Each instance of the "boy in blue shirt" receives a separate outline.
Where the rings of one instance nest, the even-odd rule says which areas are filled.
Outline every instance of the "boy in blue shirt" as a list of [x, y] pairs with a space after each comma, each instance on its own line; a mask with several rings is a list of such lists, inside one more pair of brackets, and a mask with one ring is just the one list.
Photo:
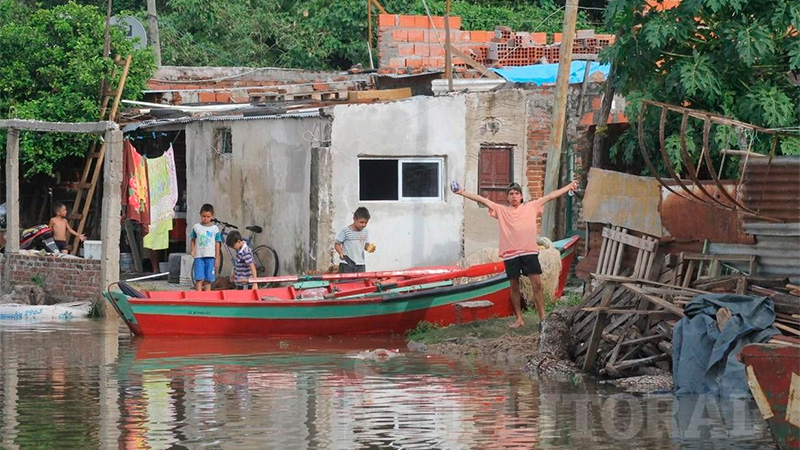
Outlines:
[[222, 239], [220, 229], [213, 223], [214, 217], [214, 209], [212, 205], [208, 204], [204, 204], [200, 210], [200, 222], [194, 225], [190, 234], [191, 246], [191, 254], [195, 258], [194, 265], [194, 274], [197, 292], [203, 290], [210, 291], [211, 285], [215, 280], [215, 272], [217, 268], [217, 262], [220, 257], [220, 252]]

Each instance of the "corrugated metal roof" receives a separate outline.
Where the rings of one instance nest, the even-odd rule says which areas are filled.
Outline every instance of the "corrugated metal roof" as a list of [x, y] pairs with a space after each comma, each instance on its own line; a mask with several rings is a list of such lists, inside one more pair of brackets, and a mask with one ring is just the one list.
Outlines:
[[[750, 159], [745, 168], [741, 195], [745, 206], [762, 214], [783, 220], [787, 222], [800, 222], [800, 157], [794, 156], [774, 157], [771, 162], [766, 158]], [[745, 216], [744, 221], [760, 221], [759, 217]]]
[[320, 117], [319, 107], [312, 110], [302, 110], [291, 113], [251, 116], [243, 116], [239, 115], [233, 116], [215, 116], [193, 117], [185, 117], [174, 119], [157, 119], [138, 122], [126, 125], [122, 130], [124, 132], [131, 132], [136, 130], [168, 125], [183, 124], [199, 122], [236, 121], [261, 120], [270, 120], [288, 118], [299, 118]]

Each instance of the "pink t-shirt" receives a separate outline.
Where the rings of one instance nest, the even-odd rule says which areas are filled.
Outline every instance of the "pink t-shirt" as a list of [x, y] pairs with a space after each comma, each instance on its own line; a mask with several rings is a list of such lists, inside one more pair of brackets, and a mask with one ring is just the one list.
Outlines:
[[526, 255], [538, 253], [537, 236], [538, 229], [537, 220], [543, 209], [543, 205], [538, 199], [522, 204], [516, 208], [509, 206], [495, 204], [490, 208], [495, 212], [494, 217], [499, 221], [499, 256], [504, 260]]

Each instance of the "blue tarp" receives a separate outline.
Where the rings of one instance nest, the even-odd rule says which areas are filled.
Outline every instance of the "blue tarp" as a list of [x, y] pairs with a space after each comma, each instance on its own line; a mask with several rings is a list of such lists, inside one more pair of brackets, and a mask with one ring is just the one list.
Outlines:
[[[555, 84], [558, 70], [558, 64], [538, 64], [526, 66], [513, 67], [502, 69], [491, 69], [509, 81], [519, 83], [534, 83], [539, 85], [548, 84]], [[582, 83], [586, 65], [586, 61], [572, 61], [569, 83]], [[610, 68], [610, 64], [601, 64], [593, 61], [590, 66], [590, 75], [596, 72], [600, 72], [607, 78]]]
[[[708, 294], [695, 297], [684, 309], [685, 317], [678, 322], [673, 332], [673, 370], [675, 394], [711, 394], [725, 396], [749, 396], [744, 364], [737, 359], [742, 348], [747, 344], [765, 342], [780, 332], [772, 326], [776, 316], [772, 300], [766, 297], [756, 297], [722, 294]], [[731, 317], [720, 332], [716, 319], [716, 312], [722, 308], [730, 309]]]

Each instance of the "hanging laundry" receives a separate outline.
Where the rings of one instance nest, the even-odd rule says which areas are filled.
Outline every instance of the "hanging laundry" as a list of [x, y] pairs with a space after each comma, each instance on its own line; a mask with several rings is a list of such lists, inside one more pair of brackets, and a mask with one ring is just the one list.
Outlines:
[[126, 140], [123, 145], [123, 172], [122, 191], [123, 219], [129, 219], [140, 223], [146, 233], [150, 222], [150, 200], [147, 170], [145, 160], [138, 152], [129, 141]]
[[177, 202], [177, 179], [173, 151], [171, 147], [161, 157], [146, 160], [149, 185], [150, 199], [150, 215], [151, 221], [150, 232], [144, 238], [144, 247], [155, 250], [166, 249], [169, 245], [169, 232], [172, 228], [172, 221], [174, 213], [174, 207]]

